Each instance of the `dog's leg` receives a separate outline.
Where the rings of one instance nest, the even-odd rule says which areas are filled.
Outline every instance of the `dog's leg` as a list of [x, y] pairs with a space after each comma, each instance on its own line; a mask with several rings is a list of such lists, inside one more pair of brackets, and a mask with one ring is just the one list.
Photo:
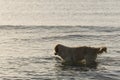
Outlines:
[[85, 56], [86, 64], [87, 67], [92, 67], [97, 66], [96, 57], [97, 59], [97, 54], [93, 53], [92, 54], [88, 54]]

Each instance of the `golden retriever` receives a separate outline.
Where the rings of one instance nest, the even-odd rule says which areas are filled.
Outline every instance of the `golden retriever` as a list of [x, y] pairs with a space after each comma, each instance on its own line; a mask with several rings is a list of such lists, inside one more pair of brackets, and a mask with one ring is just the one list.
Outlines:
[[102, 54], [103, 52], [107, 52], [107, 48], [105, 47], [97, 47], [99, 48], [91, 47], [84, 46], [78, 47], [69, 47], [59, 44], [55, 46], [55, 55], [57, 55], [61, 57], [64, 61], [65, 62], [70, 63], [74, 65], [75, 64], [80, 64], [84, 59], [85, 61], [85, 65], [87, 66], [96, 64], [97, 53], [98, 54]]

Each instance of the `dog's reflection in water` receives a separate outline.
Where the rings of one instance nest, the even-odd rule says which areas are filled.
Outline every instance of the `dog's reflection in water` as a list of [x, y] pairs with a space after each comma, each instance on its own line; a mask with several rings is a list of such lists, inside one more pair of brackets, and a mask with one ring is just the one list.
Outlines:
[[58, 63], [59, 61], [59, 65], [60, 63], [62, 67], [79, 67], [84, 70], [85, 68], [89, 68], [96, 69], [99, 63], [100, 62], [96, 62], [89, 65], [86, 65], [86, 63], [84, 59], [83, 61], [79, 63], [67, 62], [62, 61], [61, 58], [57, 57], [55, 58]]
[[63, 62], [60, 57], [55, 57], [56, 62], [55, 66], [60, 69], [65, 70], [72, 70], [79, 71], [83, 71], [96, 70], [99, 63], [100, 62], [96, 62], [96, 64], [92, 64], [88, 66], [87, 64], [87, 67], [84, 61], [83, 62], [78, 64], [69, 62]]

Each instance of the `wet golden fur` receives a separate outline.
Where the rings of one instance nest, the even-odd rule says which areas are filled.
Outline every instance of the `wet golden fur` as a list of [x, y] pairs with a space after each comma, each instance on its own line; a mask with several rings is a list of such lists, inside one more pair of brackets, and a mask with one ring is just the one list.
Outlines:
[[65, 62], [69, 62], [73, 64], [78, 64], [83, 60], [85, 60], [86, 65], [96, 64], [96, 59], [98, 54], [102, 54], [103, 52], [107, 52], [107, 48], [105, 47], [97, 47], [99, 48], [91, 47], [84, 46], [78, 47], [69, 47], [59, 44], [55, 46], [55, 55], [57, 55], [61, 57], [64, 61]]

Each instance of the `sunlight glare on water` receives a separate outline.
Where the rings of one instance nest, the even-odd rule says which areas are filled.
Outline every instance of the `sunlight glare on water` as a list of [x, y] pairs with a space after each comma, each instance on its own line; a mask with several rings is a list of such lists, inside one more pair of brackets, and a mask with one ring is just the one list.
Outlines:
[[119, 6], [120, 1], [118, 0], [49, 0], [51, 1], [45, 0], [19, 0], [21, 1], [15, 0], [0, 0], [0, 24], [11, 25], [85, 25], [90, 26], [88, 25], [97, 26], [119, 26], [120, 24], [120, 4]]

